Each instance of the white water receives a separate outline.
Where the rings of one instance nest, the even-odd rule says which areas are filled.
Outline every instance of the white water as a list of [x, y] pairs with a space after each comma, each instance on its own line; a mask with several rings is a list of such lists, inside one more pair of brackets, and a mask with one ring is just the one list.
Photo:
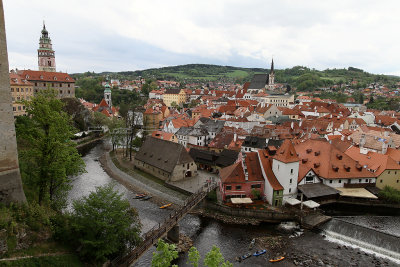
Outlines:
[[344, 235], [328, 230], [324, 230], [322, 233], [327, 241], [336, 243], [342, 245], [348, 246], [353, 248], [357, 248], [366, 253], [373, 254], [377, 257], [384, 258], [394, 262], [400, 265], [400, 253], [395, 252], [378, 246], [371, 243], [369, 243]]

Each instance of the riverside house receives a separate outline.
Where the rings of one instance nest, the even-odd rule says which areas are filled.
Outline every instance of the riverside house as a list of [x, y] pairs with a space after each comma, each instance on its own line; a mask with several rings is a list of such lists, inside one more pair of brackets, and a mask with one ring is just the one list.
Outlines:
[[184, 147], [180, 144], [152, 137], [147, 137], [140, 149], [135, 156], [134, 167], [166, 181], [176, 181], [197, 175], [197, 166], [194, 161]]

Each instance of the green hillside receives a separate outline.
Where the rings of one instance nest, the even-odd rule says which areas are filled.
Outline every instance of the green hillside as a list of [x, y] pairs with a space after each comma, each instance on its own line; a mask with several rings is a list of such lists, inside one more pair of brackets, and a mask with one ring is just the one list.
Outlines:
[[[251, 80], [252, 76], [257, 73], [265, 73], [270, 71], [268, 69], [256, 68], [246, 68], [227, 66], [200, 64], [183, 65], [134, 71], [91, 73], [89, 72], [72, 75], [77, 79], [90, 76], [95, 77], [108, 75], [110, 78], [123, 79], [134, 79], [141, 77], [154, 79], [177, 80], [185, 83], [189, 82], [226, 81], [231, 81], [241, 83]], [[275, 70], [276, 74], [275, 82], [282, 83], [287, 83], [301, 90], [311, 90], [321, 87], [328, 87], [337, 84], [342, 84], [357, 80], [358, 84], [353, 86], [360, 89], [370, 83], [377, 82], [387, 85], [389, 87], [394, 87], [396, 83], [400, 81], [400, 77], [395, 76], [371, 74], [359, 69], [352, 67], [345, 69], [327, 69], [322, 71], [300, 66], [296, 66], [291, 68]]]

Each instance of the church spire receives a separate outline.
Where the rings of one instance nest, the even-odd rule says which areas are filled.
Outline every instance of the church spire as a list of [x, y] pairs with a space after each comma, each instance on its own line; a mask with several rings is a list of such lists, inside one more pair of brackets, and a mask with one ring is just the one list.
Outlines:
[[273, 57], [271, 63], [271, 68], [270, 73], [274, 73], [274, 64]]

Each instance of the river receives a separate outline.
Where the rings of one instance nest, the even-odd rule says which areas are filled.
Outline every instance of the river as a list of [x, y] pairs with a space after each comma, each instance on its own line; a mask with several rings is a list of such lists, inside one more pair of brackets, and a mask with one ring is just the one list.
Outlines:
[[[270, 224], [263, 224], [258, 226], [228, 225], [215, 220], [200, 217], [196, 215], [189, 214], [179, 223], [180, 231], [191, 238], [198, 249], [202, 258], [211, 249], [212, 245], [218, 246], [226, 259], [233, 262], [235, 257], [247, 253], [249, 244], [252, 239], [257, 237], [283, 235], [277, 229], [276, 225]], [[98, 160], [100, 156], [104, 153], [103, 147], [100, 143], [87, 152], [83, 157], [86, 167], [87, 172], [73, 178], [73, 187], [69, 194], [69, 209], [73, 200], [86, 196], [98, 186], [104, 185], [108, 183], [114, 183], [117, 190], [129, 201], [131, 205], [137, 209], [142, 225], [142, 232], [144, 233], [163, 220], [168, 216], [171, 211], [167, 210], [160, 210], [157, 205], [149, 201], [141, 201], [133, 199], [135, 193], [128, 190], [122, 185], [114, 181], [102, 168]], [[326, 241], [322, 235], [310, 232], [308, 232], [303, 237], [291, 239], [292, 240], [289, 246], [294, 246], [293, 249], [289, 247], [286, 252], [289, 254], [293, 252], [306, 254], [311, 253], [314, 255], [326, 255], [325, 250], [330, 247], [336, 249], [336, 244]], [[252, 257], [241, 263], [235, 263], [235, 266], [294, 266], [290, 261], [284, 261], [279, 263], [273, 264], [267, 261], [272, 256], [267, 254], [259, 257]], [[144, 254], [134, 266], [150, 266], [152, 253], [156, 249], [153, 247]], [[365, 256], [359, 253], [354, 258], [359, 258], [359, 263], [363, 266], [375, 266], [375, 264], [369, 265], [371, 261], [370, 256]], [[333, 251], [325, 257], [337, 258], [338, 262], [342, 262], [340, 258], [344, 255], [344, 251], [339, 252]], [[180, 266], [189, 266], [187, 263], [187, 255], [183, 255], [176, 263]], [[355, 254], [358, 250], [346, 250], [346, 253]], [[307, 251], [302, 250], [302, 246], [307, 247]], [[395, 266], [390, 261], [388, 266]]]

